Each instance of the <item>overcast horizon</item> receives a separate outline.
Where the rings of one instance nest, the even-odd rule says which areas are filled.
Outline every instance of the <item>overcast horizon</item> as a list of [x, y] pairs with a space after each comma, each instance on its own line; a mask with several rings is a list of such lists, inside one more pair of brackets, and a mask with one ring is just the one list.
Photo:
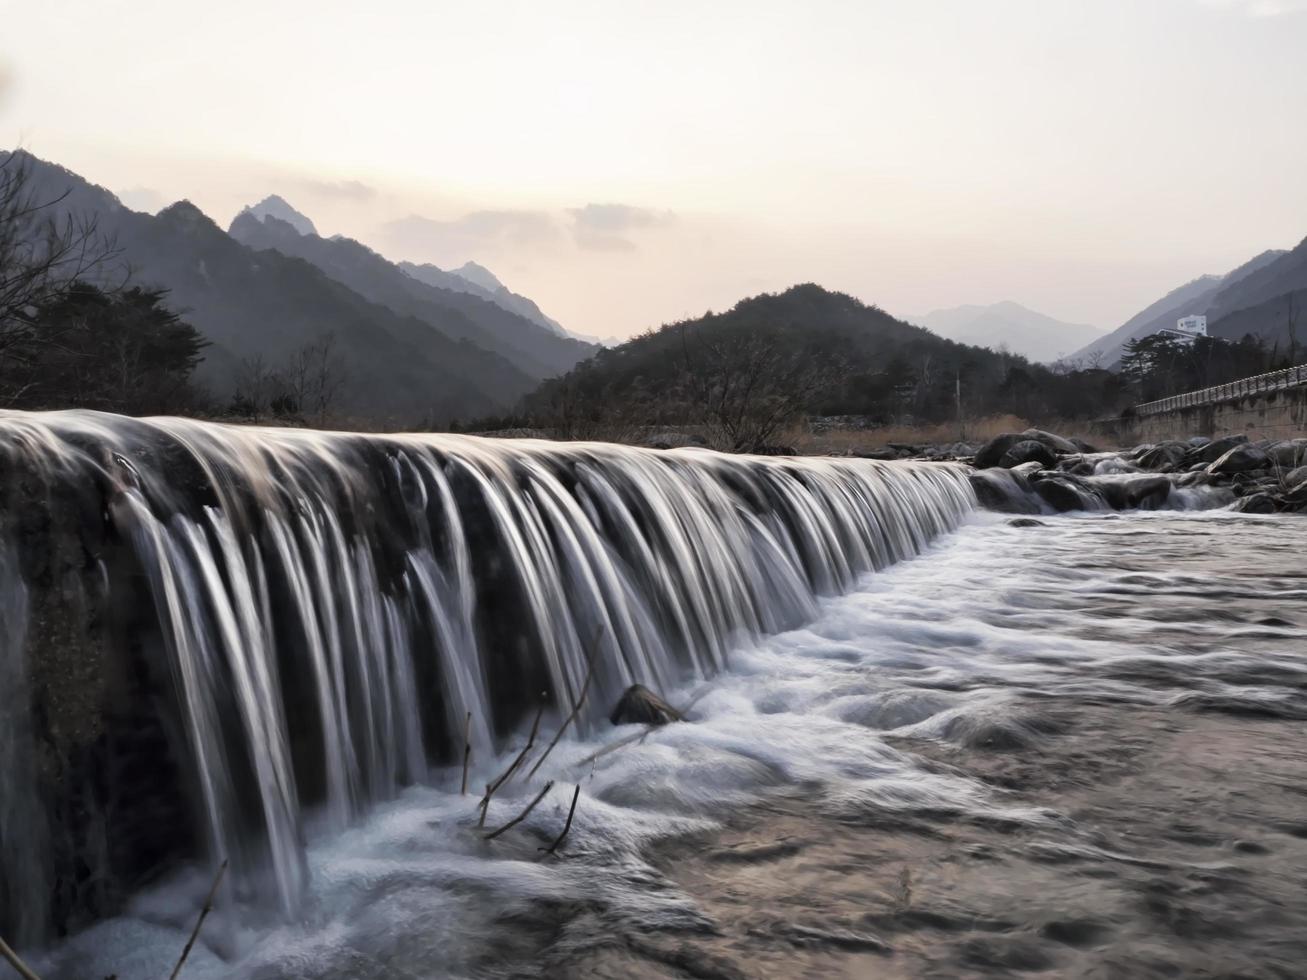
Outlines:
[[1059, 319], [1111, 329], [1171, 289], [1202, 274], [1224, 272], [1268, 248], [1290, 248], [1307, 234], [1307, 67], [1307, 3], [1294, 0], [803, 4], [621, 4], [396, 5], [364, 15], [341, 3], [93, 3], [6, 4], [7, 42], [0, 46], [0, 142], [65, 165], [145, 211], [187, 197], [225, 228], [239, 208], [276, 192], [311, 218], [321, 233], [353, 236], [391, 258], [453, 266], [476, 260], [576, 333], [622, 337], [757, 293], [812, 280], [904, 316], [967, 303], [1018, 302]]

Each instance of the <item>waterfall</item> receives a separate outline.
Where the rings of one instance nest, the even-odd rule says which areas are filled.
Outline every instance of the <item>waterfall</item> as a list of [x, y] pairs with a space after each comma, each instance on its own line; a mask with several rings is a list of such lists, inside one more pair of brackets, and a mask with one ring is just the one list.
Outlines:
[[[966, 468], [949, 464], [755, 457], [438, 435], [369, 435], [230, 426], [175, 419], [138, 420], [85, 412], [0, 414], [0, 678], [6, 693], [0, 708], [0, 929], [26, 943], [109, 910], [126, 891], [176, 858], [229, 858], [236, 886], [293, 916], [307, 884], [303, 844], [306, 812], [337, 829], [459, 755], [468, 714], [474, 755], [484, 758], [544, 698], [566, 711], [593, 662], [594, 680], [582, 722], [594, 726], [623, 688], [636, 681], [657, 689], [723, 669], [734, 646], [811, 620], [819, 597], [850, 589], [860, 575], [914, 555], [974, 506]], [[74, 880], [41, 909], [44, 881]]]

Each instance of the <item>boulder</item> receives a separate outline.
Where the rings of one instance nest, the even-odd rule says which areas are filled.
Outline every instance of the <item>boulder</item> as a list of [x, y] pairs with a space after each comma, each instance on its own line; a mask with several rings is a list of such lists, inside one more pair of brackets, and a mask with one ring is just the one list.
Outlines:
[[1195, 448], [1186, 456], [1185, 462], [1190, 464], [1198, 462], [1207, 463], [1213, 462], [1230, 450], [1240, 445], [1246, 444], [1250, 441], [1246, 435], [1234, 435], [1210, 442]]
[[1101, 510], [1104, 502], [1101, 492], [1095, 487], [1083, 480], [1063, 473], [1043, 473], [1033, 484], [1035, 492], [1053, 509], [1060, 512], [1079, 510]]
[[1056, 453], [1063, 454], [1074, 454], [1082, 451], [1075, 443], [1059, 435], [1030, 427], [1021, 434], [1026, 438], [1040, 442], [1047, 446]]
[[986, 469], [998, 466], [1005, 453], [1013, 446], [1022, 441], [1027, 441], [1021, 433], [1004, 433], [995, 437], [983, 445], [976, 453], [973, 466], [978, 469]]
[[1101, 484], [1102, 489], [1109, 502], [1115, 509], [1122, 510], [1134, 509], [1153, 510], [1160, 509], [1166, 505], [1169, 500], [1173, 484], [1168, 478], [1161, 476], [1144, 476]]
[[1140, 467], [1155, 472], [1169, 471], [1178, 466], [1185, 457], [1190, 448], [1186, 444], [1177, 442], [1167, 442], [1153, 447], [1138, 457], [1136, 462]]
[[1207, 467], [1207, 472], [1211, 474], [1230, 474], [1262, 469], [1268, 467], [1271, 462], [1264, 450], [1245, 442], [1229, 449]]
[[1212, 440], [1210, 438], [1203, 436], [1194, 436], [1187, 440], [1187, 445], [1196, 448], [1200, 448], [1210, 444]]
[[998, 465], [1005, 468], [1009, 468], [1031, 462], [1036, 462], [1045, 467], [1055, 466], [1057, 462], [1057, 457], [1054, 451], [1041, 441], [1030, 439], [1013, 444], [1002, 456]]
[[1038, 460], [1020, 464], [1009, 469], [1020, 478], [1028, 480], [1040, 472], [1045, 468]]
[[970, 476], [970, 482], [980, 505], [986, 509], [1002, 512], [1022, 514], [1034, 514], [1041, 513], [1040, 505], [1024, 475], [1019, 470], [1005, 470], [998, 467], [974, 472]]
[[1283, 482], [1288, 487], [1295, 488], [1304, 483], [1307, 483], [1307, 464], [1296, 468], [1284, 475]]
[[628, 724], [643, 724], [659, 726], [682, 719], [681, 713], [648, 688], [639, 684], [633, 684], [622, 695], [610, 716], [611, 723], [615, 725]]
[[1275, 499], [1269, 493], [1259, 492], [1237, 499], [1230, 509], [1238, 512], [1263, 514], [1270, 513], [1275, 513], [1278, 509]]
[[1307, 464], [1307, 439], [1294, 439], [1273, 443], [1266, 451], [1268, 456], [1275, 465], [1287, 469], [1292, 469]]
[[1074, 444], [1081, 453], [1096, 454], [1102, 451], [1086, 441], [1072, 436], [1069, 441]]

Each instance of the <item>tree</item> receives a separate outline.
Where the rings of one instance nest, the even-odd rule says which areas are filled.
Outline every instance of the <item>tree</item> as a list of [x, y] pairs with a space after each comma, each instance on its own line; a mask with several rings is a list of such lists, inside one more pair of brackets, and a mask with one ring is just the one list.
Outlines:
[[771, 325], [720, 330], [710, 335], [701, 329], [693, 331], [682, 325], [681, 336], [683, 370], [681, 380], [685, 392], [709, 434], [710, 442], [733, 452], [756, 452], [772, 442], [778, 432], [804, 412], [818, 391], [834, 382], [837, 374], [836, 358], [822, 350], [797, 350], [784, 329]]
[[[0, 375], [14, 376], [22, 365], [34, 361], [41, 347], [61, 342], [58, 335], [33, 327], [38, 309], [46, 308], [68, 293], [72, 286], [98, 270], [120, 253], [114, 241], [100, 234], [97, 217], [65, 214], [60, 206], [68, 194], [43, 195], [33, 186], [26, 156], [18, 151], [0, 156]], [[0, 404], [13, 404], [22, 393], [0, 388]]]
[[137, 415], [173, 412], [191, 407], [194, 394], [189, 382], [207, 343], [197, 330], [163, 305], [164, 291], [136, 287], [109, 292], [79, 281], [25, 311], [26, 357], [9, 361], [0, 377], [12, 407], [32, 409], [79, 407]]

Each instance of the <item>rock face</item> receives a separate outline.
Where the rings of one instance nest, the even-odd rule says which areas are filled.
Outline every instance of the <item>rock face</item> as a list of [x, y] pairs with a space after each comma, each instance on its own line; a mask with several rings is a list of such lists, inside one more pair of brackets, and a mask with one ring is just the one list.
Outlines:
[[611, 723], [615, 725], [628, 724], [646, 724], [658, 726], [682, 720], [681, 713], [652, 691], [640, 684], [634, 684], [625, 691], [610, 716]]

